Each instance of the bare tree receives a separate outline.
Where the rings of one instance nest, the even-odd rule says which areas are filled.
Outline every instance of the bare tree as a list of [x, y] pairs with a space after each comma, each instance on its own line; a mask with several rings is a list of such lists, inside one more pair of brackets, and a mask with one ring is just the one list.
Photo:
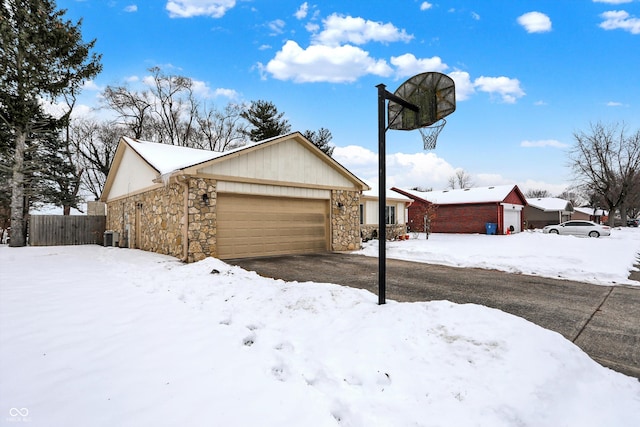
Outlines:
[[152, 74], [153, 84], [151, 92], [156, 101], [152, 104], [153, 117], [157, 124], [161, 141], [170, 145], [190, 146], [194, 145], [196, 114], [198, 105], [193, 93], [193, 83], [191, 79], [183, 76], [163, 74], [159, 67], [154, 67], [149, 70]]
[[223, 151], [241, 146], [246, 143], [245, 137], [247, 125], [241, 116], [244, 106], [229, 103], [222, 112], [214, 108], [207, 109], [206, 104], [197, 114], [197, 122], [201, 135], [201, 139], [199, 143], [200, 148], [216, 151]]
[[415, 214], [410, 221], [409, 226], [412, 231], [422, 230], [425, 234], [427, 239], [429, 239], [429, 235], [431, 232], [431, 224], [433, 220], [437, 217], [437, 213], [438, 205], [431, 203], [419, 203], [414, 206], [417, 210], [416, 216]]
[[152, 104], [153, 102], [148, 92], [139, 92], [133, 91], [126, 86], [107, 86], [102, 94], [104, 107], [113, 110], [118, 116], [118, 124], [125, 126], [130, 136], [137, 139], [145, 138], [145, 131], [150, 126], [151, 116], [150, 118]]
[[448, 188], [452, 189], [461, 188], [459, 189], [469, 188], [474, 185], [472, 181], [471, 176], [462, 169], [458, 169], [455, 174], [448, 179]]
[[549, 191], [542, 189], [530, 189], [525, 193], [525, 197], [530, 198], [544, 198], [551, 197], [551, 193]]
[[131, 136], [137, 139], [143, 139], [162, 143], [221, 151], [244, 145], [247, 125], [242, 116], [246, 106], [230, 103], [221, 111], [202, 102], [196, 96], [192, 79], [183, 76], [166, 74], [158, 67], [149, 68], [151, 75], [145, 79], [146, 90], [137, 91], [125, 86], [107, 87], [104, 92], [104, 107], [111, 109], [118, 115], [118, 123], [125, 126]]
[[111, 164], [113, 160], [119, 139], [122, 135], [126, 134], [127, 129], [114, 123], [102, 123], [88, 119], [74, 119], [70, 126], [70, 141], [79, 155], [79, 161], [85, 172], [82, 176], [83, 187], [97, 199], [101, 196]]
[[591, 124], [590, 133], [580, 132], [574, 134], [575, 143], [569, 154], [570, 164], [574, 173], [574, 177], [586, 194], [593, 194], [599, 197], [609, 211], [609, 225], [614, 226], [615, 212], [620, 208], [623, 221], [626, 217], [625, 204], [633, 192], [640, 173], [640, 130], [628, 136], [624, 125], [605, 125], [601, 123]]

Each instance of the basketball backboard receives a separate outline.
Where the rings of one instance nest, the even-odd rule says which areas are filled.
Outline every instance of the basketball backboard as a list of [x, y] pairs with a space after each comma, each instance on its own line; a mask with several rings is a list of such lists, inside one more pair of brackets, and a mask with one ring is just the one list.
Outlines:
[[390, 100], [388, 106], [388, 128], [396, 130], [413, 130], [429, 126], [442, 119], [456, 110], [455, 95], [455, 84], [452, 78], [439, 72], [427, 72], [413, 76], [398, 87], [393, 94], [420, 108], [415, 112], [395, 102]]

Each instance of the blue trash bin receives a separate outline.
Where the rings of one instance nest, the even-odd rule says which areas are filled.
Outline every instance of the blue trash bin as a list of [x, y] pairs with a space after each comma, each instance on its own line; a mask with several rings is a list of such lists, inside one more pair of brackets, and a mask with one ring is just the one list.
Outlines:
[[497, 223], [487, 223], [485, 224], [486, 228], [486, 234], [489, 235], [495, 235], [497, 231]]

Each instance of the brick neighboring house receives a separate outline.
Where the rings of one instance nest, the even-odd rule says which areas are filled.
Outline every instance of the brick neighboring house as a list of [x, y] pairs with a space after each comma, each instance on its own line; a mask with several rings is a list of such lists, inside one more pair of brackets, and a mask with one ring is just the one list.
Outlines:
[[571, 202], [563, 199], [550, 197], [544, 198], [527, 198], [527, 205], [524, 209], [524, 214], [526, 218], [526, 228], [531, 229], [538, 228], [542, 228], [547, 225], [553, 225], [562, 223], [571, 219], [574, 212], [574, 208]]
[[524, 220], [523, 210], [527, 203], [526, 199], [517, 186], [511, 185], [496, 186], [425, 192], [396, 188], [391, 189], [410, 198], [415, 202], [408, 208], [408, 225], [410, 230], [422, 231], [425, 206], [432, 204], [437, 206], [435, 218], [431, 223], [431, 231], [435, 233], [487, 233], [486, 223], [496, 224], [496, 234], [506, 234], [507, 230], [511, 232], [521, 232]]
[[359, 207], [361, 194], [370, 187], [297, 132], [222, 152], [216, 152], [142, 141], [124, 137], [120, 140], [101, 198], [107, 205], [107, 229], [117, 234], [119, 246], [140, 249], [175, 256], [187, 262], [198, 261], [210, 256], [222, 259], [288, 254], [354, 250], [360, 247]]

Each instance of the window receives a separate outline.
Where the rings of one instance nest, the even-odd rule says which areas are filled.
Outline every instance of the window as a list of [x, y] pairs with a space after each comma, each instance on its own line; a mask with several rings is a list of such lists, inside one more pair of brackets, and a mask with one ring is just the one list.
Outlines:
[[364, 223], [364, 204], [360, 204], [359, 207], [359, 211], [360, 225], [363, 225]]
[[394, 206], [386, 206], [385, 213], [385, 224], [388, 225], [395, 225], [396, 223], [396, 207]]

